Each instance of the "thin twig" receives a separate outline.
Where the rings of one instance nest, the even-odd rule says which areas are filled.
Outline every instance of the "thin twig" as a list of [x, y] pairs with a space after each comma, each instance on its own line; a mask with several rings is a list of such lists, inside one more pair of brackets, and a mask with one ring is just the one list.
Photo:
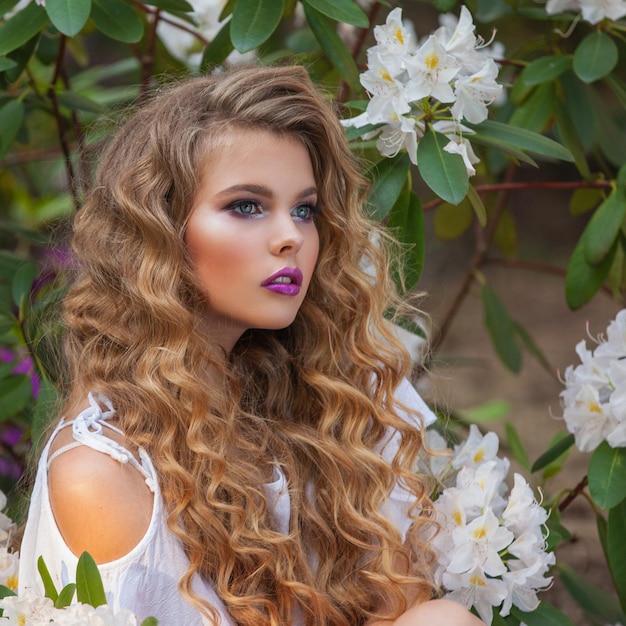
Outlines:
[[588, 478], [586, 474], [583, 478], [562, 502], [558, 506], [558, 511], [563, 512], [577, 497], [583, 493], [583, 491], [588, 484]]
[[61, 112], [55, 88], [57, 83], [62, 75], [66, 44], [66, 36], [62, 34], [53, 77], [48, 92], [48, 96], [51, 101], [58, 132], [60, 146], [63, 154], [69, 191], [77, 211], [80, 205], [76, 186], [75, 176], [71, 160], [71, 155], [65, 132], [65, 124]]

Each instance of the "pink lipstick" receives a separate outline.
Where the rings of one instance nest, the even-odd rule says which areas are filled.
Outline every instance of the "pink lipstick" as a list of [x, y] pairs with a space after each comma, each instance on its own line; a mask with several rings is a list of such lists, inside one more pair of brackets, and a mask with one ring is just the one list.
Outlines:
[[303, 279], [302, 272], [297, 268], [293, 268], [285, 267], [263, 281], [262, 286], [273, 292], [283, 295], [287, 295], [294, 296], [299, 294]]

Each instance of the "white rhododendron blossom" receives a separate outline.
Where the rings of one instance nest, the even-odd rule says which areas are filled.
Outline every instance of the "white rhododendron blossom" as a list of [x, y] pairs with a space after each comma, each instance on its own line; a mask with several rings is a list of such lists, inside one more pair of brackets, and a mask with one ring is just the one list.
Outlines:
[[23, 626], [25, 624], [34, 626], [41, 625], [78, 626], [137, 626], [138, 622], [135, 616], [129, 611], [124, 609], [115, 612], [107, 605], [102, 605], [96, 608], [89, 605], [79, 603], [63, 608], [55, 608], [51, 600], [47, 598], [38, 596], [32, 591], [28, 591], [22, 596], [10, 596], [0, 600], [0, 608], [3, 612], [0, 622], [0, 626], [7, 625]]
[[563, 416], [569, 431], [574, 434], [576, 445], [582, 452], [591, 452], [601, 443], [606, 440], [611, 447], [626, 447], [626, 310], [621, 310], [609, 325], [605, 335], [596, 339], [597, 343], [595, 350], [588, 350], [585, 339], [577, 344], [576, 351], [581, 363], [575, 367], [571, 365], [567, 367], [564, 377], [565, 388], [560, 394], [563, 407]]
[[491, 624], [495, 606], [503, 617], [509, 615], [512, 606], [531, 613], [538, 605], [537, 591], [550, 586], [552, 579], [547, 573], [556, 560], [553, 553], [546, 552], [544, 527], [549, 514], [535, 499], [532, 489], [521, 475], [514, 474], [514, 484], [510, 492], [506, 483], [510, 462], [497, 456], [499, 444], [498, 436], [493, 431], [483, 436], [473, 424], [466, 441], [450, 450], [441, 436], [428, 430], [424, 441], [431, 454], [420, 461], [419, 470], [430, 474], [437, 481], [438, 491], [433, 497], [436, 514], [441, 527], [431, 544], [436, 553], [435, 578], [445, 591], [445, 596], [475, 610], [486, 624]]
[[619, 20], [626, 15], [626, 0], [548, 0], [546, 4], [546, 12], [550, 15], [558, 14], [567, 11], [573, 11], [581, 14], [582, 18], [592, 24], [596, 24], [605, 19], [614, 20]]
[[412, 28], [402, 22], [402, 8], [393, 9], [389, 14], [385, 24], [374, 27], [376, 45], [367, 51], [367, 69], [360, 77], [361, 83], [370, 96], [365, 112], [355, 117], [341, 121], [345, 127], [361, 128], [370, 125], [378, 127], [363, 134], [367, 140], [379, 135], [377, 146], [383, 156], [392, 157], [405, 148], [413, 164], [417, 164], [419, 142], [426, 130], [426, 124], [431, 123], [434, 130], [445, 135], [450, 141], [444, 150], [461, 156], [469, 175], [474, 175], [477, 158], [468, 139], [473, 131], [461, 124], [463, 120], [478, 124], [487, 118], [489, 105], [501, 97], [502, 87], [497, 81], [498, 67], [488, 49], [474, 33], [475, 29], [470, 12], [464, 5], [458, 18], [450, 13], [440, 17], [440, 28], [420, 41], [415, 39]]

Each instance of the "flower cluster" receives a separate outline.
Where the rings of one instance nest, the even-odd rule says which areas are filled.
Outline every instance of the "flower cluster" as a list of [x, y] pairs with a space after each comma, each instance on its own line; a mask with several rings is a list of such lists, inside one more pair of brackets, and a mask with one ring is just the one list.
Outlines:
[[55, 608], [51, 599], [44, 597], [40, 597], [32, 592], [19, 596], [10, 596], [0, 600], [0, 607], [3, 612], [0, 622], [0, 626], [19, 625], [27, 624], [31, 626], [46, 625], [72, 626], [137, 626], [137, 619], [129, 610], [121, 610], [115, 613], [108, 605], [102, 605], [95, 608], [89, 605], [80, 603], [61, 608]]
[[575, 435], [576, 446], [583, 452], [591, 452], [603, 441], [607, 441], [611, 447], [626, 447], [626, 310], [622, 310], [608, 326], [605, 336], [598, 337], [596, 350], [588, 350], [585, 340], [580, 341], [575, 348], [581, 363], [575, 367], [571, 365], [566, 368], [564, 379], [565, 389], [560, 393], [564, 410], [563, 414], [568, 430]]
[[472, 132], [460, 122], [481, 123], [488, 115], [487, 106], [495, 101], [502, 93], [502, 86], [496, 82], [498, 67], [474, 33], [475, 28], [470, 11], [463, 5], [458, 19], [452, 15], [442, 15], [441, 25], [435, 32], [417, 43], [410, 28], [402, 22], [401, 9], [397, 8], [390, 12], [384, 25], [374, 27], [374, 34], [377, 44], [367, 51], [368, 68], [359, 79], [371, 97], [364, 113], [342, 122], [344, 126], [360, 128], [369, 125], [380, 125], [377, 129], [363, 136], [367, 137], [379, 135], [377, 146], [383, 156], [391, 157], [406, 148], [413, 164], [417, 164], [418, 143], [425, 131], [427, 123], [432, 123], [433, 129], [446, 135], [450, 141], [444, 150], [461, 155], [469, 175], [475, 174], [474, 165], [479, 161], [465, 135]]
[[548, 514], [536, 500], [531, 488], [521, 475], [515, 473], [514, 484], [507, 497], [508, 487], [505, 482], [510, 464], [508, 460], [497, 456], [499, 441], [494, 432], [482, 436], [477, 427], [472, 424], [468, 439], [452, 451], [442, 452], [446, 443], [437, 433], [429, 432], [426, 444], [435, 452], [430, 458], [427, 470], [435, 477], [440, 488], [435, 496], [434, 507], [441, 527], [431, 544], [437, 555], [435, 579], [446, 592], [445, 597], [459, 602], [468, 608], [473, 607], [486, 624], [492, 624], [493, 607], [498, 607], [501, 616], [509, 615], [512, 604], [527, 613], [538, 607], [537, 591], [550, 585], [552, 578], [545, 575], [555, 560], [554, 553], [546, 552], [544, 527]]
[[548, 0], [546, 4], [546, 12], [550, 15], [558, 14], [567, 11], [571, 11], [580, 12], [583, 20], [596, 24], [604, 19], [617, 20], [626, 16], [626, 0]]

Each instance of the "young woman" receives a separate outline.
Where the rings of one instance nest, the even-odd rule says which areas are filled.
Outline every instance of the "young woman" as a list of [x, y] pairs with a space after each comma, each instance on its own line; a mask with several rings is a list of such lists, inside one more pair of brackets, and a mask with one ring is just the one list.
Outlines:
[[413, 470], [421, 442], [421, 429], [434, 418], [405, 378], [410, 361], [383, 316], [396, 303], [383, 250], [387, 237], [364, 218], [364, 184], [334, 112], [300, 67], [246, 68], [183, 82], [158, 94], [117, 132], [102, 156], [91, 193], [77, 217], [73, 243], [79, 269], [65, 303], [65, 351], [69, 367], [67, 401], [41, 457], [21, 552], [20, 586], [41, 588], [35, 566], [42, 554], [58, 586], [70, 582], [79, 554], [88, 550], [99, 564], [110, 604], [132, 609], [141, 619], [152, 614], [164, 625], [233, 624], [254, 626], [480, 624], [458, 604], [433, 598], [428, 540], [434, 530], [425, 483]]

